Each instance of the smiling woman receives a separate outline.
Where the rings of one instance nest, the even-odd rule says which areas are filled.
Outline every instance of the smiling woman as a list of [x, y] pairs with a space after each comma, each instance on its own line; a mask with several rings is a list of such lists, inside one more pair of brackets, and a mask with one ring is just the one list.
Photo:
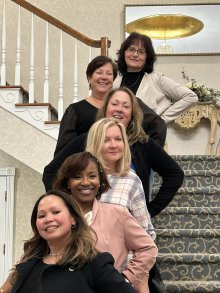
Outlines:
[[103, 100], [106, 94], [113, 86], [113, 82], [117, 75], [117, 68], [115, 63], [109, 57], [103, 56], [97, 56], [89, 63], [87, 67], [86, 74], [89, 85], [91, 91], [91, 95], [84, 99], [78, 102], [71, 104], [66, 110], [61, 121], [58, 139], [54, 154], [55, 155], [69, 142], [74, 138], [78, 136], [83, 133], [87, 132], [94, 121], [97, 113], [98, 109], [102, 106]]
[[[148, 224], [149, 232], [153, 233], [152, 226], [144, 201], [144, 196], [141, 192], [141, 184], [139, 179], [139, 186], [132, 185], [133, 179], [138, 176], [129, 171], [123, 176], [115, 176], [111, 183], [111, 189], [109, 189], [109, 184], [103, 168], [97, 159], [93, 155], [88, 152], [83, 152], [72, 155], [65, 160], [60, 169], [55, 183], [55, 187], [61, 190], [67, 190], [79, 204], [83, 211], [88, 223], [95, 231], [98, 237], [97, 244], [97, 248], [101, 251], [107, 251], [111, 253], [115, 260], [115, 266], [134, 286], [138, 293], [148, 293], [148, 274], [155, 261], [155, 257], [157, 253], [157, 249], [149, 234], [141, 227], [125, 206], [129, 206], [131, 211], [139, 216], [137, 220], [142, 220], [145, 225]], [[108, 134], [108, 138], [106, 142], [106, 133], [105, 131], [104, 144], [101, 144], [101, 152], [108, 153], [104, 162], [111, 162], [110, 167], [115, 166], [113, 172], [117, 171], [116, 165], [119, 169], [124, 169], [126, 165], [124, 161], [125, 158], [121, 159], [124, 154], [124, 144], [123, 139], [127, 136], [121, 134], [119, 126], [121, 124], [110, 119], [104, 119], [96, 127], [92, 127], [90, 132], [101, 132], [105, 128], [113, 132]], [[110, 194], [111, 200], [102, 201], [98, 201], [103, 192], [107, 193], [112, 189], [119, 202], [115, 200]], [[124, 263], [130, 250], [134, 252], [132, 261], [128, 262], [124, 269]], [[105, 142], [110, 147], [104, 148]], [[119, 133], [116, 132], [115, 126], [119, 129]], [[112, 171], [108, 166], [107, 171]], [[117, 165], [118, 160], [122, 162]], [[130, 192], [126, 193], [129, 188]], [[92, 140], [88, 140], [93, 144]], [[115, 202], [119, 204], [111, 204]]]
[[95, 247], [96, 237], [93, 230], [87, 224], [76, 201], [66, 194], [60, 191], [53, 190], [39, 197], [32, 211], [31, 222], [33, 237], [26, 241], [24, 245], [24, 253], [20, 261], [14, 268], [10, 276], [0, 290], [4, 293], [33, 292], [49, 292], [58, 293], [63, 292], [68, 293], [72, 292], [72, 287], [76, 293], [95, 293], [100, 292], [105, 288], [105, 292], [110, 293], [118, 292], [121, 293], [135, 293], [135, 290], [113, 266], [114, 261], [112, 256], [108, 253], [99, 253]]

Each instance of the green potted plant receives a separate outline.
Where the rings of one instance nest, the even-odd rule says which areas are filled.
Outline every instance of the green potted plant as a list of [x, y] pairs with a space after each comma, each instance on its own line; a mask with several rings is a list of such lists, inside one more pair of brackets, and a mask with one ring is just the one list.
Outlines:
[[210, 88], [209, 88], [203, 84], [198, 83], [195, 79], [189, 77], [185, 72], [184, 68], [183, 67], [182, 74], [183, 78], [187, 80], [188, 82], [185, 84], [186, 86], [197, 94], [199, 102], [204, 103], [209, 103], [220, 104], [220, 91], [216, 89]]

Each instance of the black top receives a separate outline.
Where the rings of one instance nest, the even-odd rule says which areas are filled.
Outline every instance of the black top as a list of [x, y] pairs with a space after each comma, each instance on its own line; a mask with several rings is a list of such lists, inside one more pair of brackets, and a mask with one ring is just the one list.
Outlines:
[[61, 121], [60, 126], [58, 139], [54, 154], [55, 155], [69, 142], [75, 137], [84, 133], [88, 132], [88, 131], [93, 123], [94, 123], [98, 110], [99, 109], [92, 105], [84, 99], [78, 102], [69, 105], [64, 114]]
[[[175, 160], [164, 151], [163, 148], [158, 145], [150, 138], [147, 143], [143, 143], [137, 142], [131, 146], [132, 161], [135, 167], [136, 172], [143, 184], [147, 206], [151, 217], [155, 216], [167, 206], [181, 185], [183, 180], [184, 174], [182, 170]], [[86, 142], [87, 134], [83, 134], [77, 137], [73, 140], [59, 153], [55, 157], [44, 169], [43, 176], [43, 180], [46, 190], [52, 189], [52, 185], [58, 169], [67, 157], [78, 152], [84, 151]], [[149, 199], [149, 179], [151, 168], [162, 177], [162, 184], [155, 198], [151, 202]]]
[[123, 75], [121, 83], [122, 84], [119, 86], [124, 86], [128, 87], [136, 96], [137, 91], [139, 87], [143, 77], [145, 73], [144, 71], [141, 71], [137, 72], [127, 72]]
[[[114, 268], [114, 260], [110, 253], [100, 253], [90, 262], [88, 262], [83, 268], [72, 270], [70, 265], [65, 265], [61, 266], [57, 265], [48, 265], [43, 271], [40, 276], [40, 283], [41, 293], [104, 293], [134, 293], [137, 291], [130, 285], [132, 284], [126, 282], [124, 277]], [[33, 259], [23, 263], [19, 263], [16, 267], [19, 273], [19, 277], [12, 290], [12, 293], [23, 293], [22, 287], [25, 283], [29, 275], [38, 264], [40, 260], [38, 259]], [[33, 288], [27, 293], [34, 293]]]
[[29, 275], [27, 277], [25, 282], [21, 287], [18, 292], [23, 293], [28, 293], [32, 292], [33, 293], [42, 293], [40, 286], [40, 281], [41, 275], [44, 269], [50, 265], [44, 263], [40, 260], [34, 267], [31, 271]]

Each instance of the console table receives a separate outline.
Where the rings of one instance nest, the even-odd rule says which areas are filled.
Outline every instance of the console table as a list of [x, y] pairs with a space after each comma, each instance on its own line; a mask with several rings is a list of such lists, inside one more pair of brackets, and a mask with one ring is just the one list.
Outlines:
[[182, 128], [188, 129], [193, 128], [198, 124], [200, 123], [201, 118], [205, 118], [210, 120], [210, 134], [206, 154], [209, 155], [220, 155], [220, 140], [216, 149], [217, 150], [213, 150], [213, 146], [216, 142], [217, 130], [218, 122], [220, 125], [220, 105], [218, 104], [214, 104], [211, 102], [207, 102], [205, 103], [198, 103], [185, 112], [176, 119], [175, 122], [178, 125]]

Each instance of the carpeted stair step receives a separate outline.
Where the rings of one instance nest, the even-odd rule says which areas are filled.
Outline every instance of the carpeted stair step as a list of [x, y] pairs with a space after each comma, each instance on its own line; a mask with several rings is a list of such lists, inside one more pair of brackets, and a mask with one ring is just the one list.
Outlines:
[[220, 252], [220, 229], [207, 229], [209, 230], [203, 229], [156, 229], [157, 236], [156, 243], [159, 248], [159, 253], [171, 253], [169, 254], [178, 253], [203, 253], [215, 254]]
[[[169, 207], [178, 207], [182, 206], [199, 207], [209, 206], [216, 207], [220, 206], [220, 188], [206, 186], [205, 188], [197, 187], [191, 187], [185, 188], [181, 187], [176, 194], [171, 202], [170, 201]], [[159, 189], [157, 188], [153, 188], [153, 197], [157, 193]]]
[[187, 156], [183, 155], [179, 155], [175, 156], [172, 156], [178, 163], [183, 169], [184, 171], [189, 170], [220, 170], [220, 158], [219, 156], [215, 156], [201, 155], [200, 156], [196, 155], [191, 155]]
[[220, 291], [220, 281], [175, 281], [176, 282], [170, 281], [165, 281], [166, 292], [169, 293], [219, 293]]
[[220, 254], [201, 254], [197, 253], [193, 254], [162, 254], [160, 253], [157, 258], [158, 262], [158, 266], [160, 270], [162, 278], [167, 281], [208, 281], [220, 281]]
[[[194, 187], [204, 188], [208, 186], [210, 188], [217, 188], [219, 191], [220, 185], [220, 169], [218, 170], [185, 170], [184, 173], [184, 178], [183, 183], [181, 187], [184, 188], [189, 188]], [[159, 187], [161, 186], [162, 182], [162, 178], [157, 174], [155, 174], [154, 181], [154, 187], [160, 188]]]
[[156, 229], [219, 229], [220, 225], [220, 207], [178, 207], [180, 208], [172, 207], [167, 207], [158, 215], [152, 219], [153, 224]]

